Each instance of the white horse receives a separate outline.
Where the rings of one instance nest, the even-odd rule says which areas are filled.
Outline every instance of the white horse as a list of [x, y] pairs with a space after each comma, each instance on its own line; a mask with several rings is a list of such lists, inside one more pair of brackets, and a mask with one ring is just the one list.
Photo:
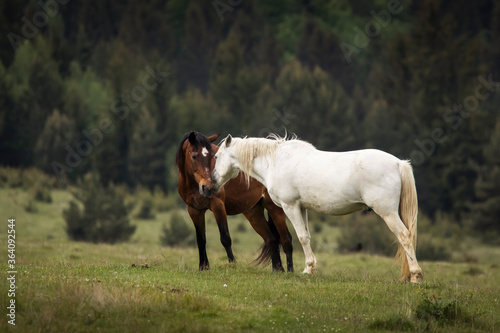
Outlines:
[[401, 280], [416, 283], [424, 279], [415, 255], [418, 205], [414, 177], [410, 163], [382, 151], [371, 149], [346, 152], [330, 152], [320, 151], [310, 144], [295, 138], [288, 140], [274, 136], [274, 140], [259, 138], [232, 138], [230, 134], [221, 144], [219, 150], [215, 156], [216, 162], [212, 175], [215, 192], [241, 171], [261, 182], [267, 189], [273, 201], [284, 210], [294, 227], [305, 254], [305, 273], [311, 274], [316, 271], [316, 260], [310, 245], [310, 235], [308, 225], [307, 208], [330, 215], [342, 215], [370, 208], [382, 217], [391, 231], [395, 234], [399, 242], [397, 258], [401, 259]]

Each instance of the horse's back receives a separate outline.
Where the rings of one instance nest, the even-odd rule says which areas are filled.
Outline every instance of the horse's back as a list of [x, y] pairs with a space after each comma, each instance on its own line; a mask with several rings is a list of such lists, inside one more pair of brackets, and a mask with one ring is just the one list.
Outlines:
[[[346, 214], [369, 207], [379, 200], [386, 200], [393, 197], [392, 193], [400, 192], [401, 183], [399, 176], [399, 159], [392, 155], [376, 149], [371, 149], [343, 152], [327, 152], [309, 148], [305, 146], [299, 146], [299, 149], [292, 147], [287, 151], [282, 151], [285, 155], [294, 157], [277, 167], [283, 169], [280, 185], [288, 188], [280, 193], [290, 200], [299, 200], [303, 207], [329, 214], [337, 215]], [[278, 162], [280, 156], [276, 156]]]

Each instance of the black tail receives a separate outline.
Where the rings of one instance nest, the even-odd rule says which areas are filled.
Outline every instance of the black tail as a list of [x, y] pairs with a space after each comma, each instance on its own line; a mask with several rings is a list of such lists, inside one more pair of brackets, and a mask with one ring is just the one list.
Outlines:
[[268, 225], [273, 234], [273, 235], [278, 243], [281, 247], [281, 242], [280, 235], [271, 216], [268, 211]]
[[[268, 266], [269, 264], [272, 260], [272, 248], [271, 244], [267, 244], [265, 243], [260, 248], [261, 252], [260, 254], [253, 262], [254, 265]], [[278, 252], [281, 245], [280, 242], [280, 236], [274, 223], [269, 213], [268, 214], [268, 226], [270, 229], [278, 245]], [[262, 203], [263, 198], [262, 200], [258, 203]]]
[[260, 265], [264, 267], [268, 266], [271, 262], [272, 261], [271, 252], [271, 246], [264, 243], [260, 248], [261, 252], [259, 256], [252, 263], [256, 266]]

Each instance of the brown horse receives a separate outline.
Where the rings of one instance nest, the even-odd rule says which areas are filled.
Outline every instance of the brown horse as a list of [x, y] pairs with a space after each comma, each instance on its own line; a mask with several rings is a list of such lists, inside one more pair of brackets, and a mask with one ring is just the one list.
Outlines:
[[[214, 135], [207, 137], [197, 131], [184, 134], [176, 154], [176, 163], [178, 167], [178, 191], [181, 197], [187, 205], [188, 212], [195, 226], [200, 259], [199, 270], [209, 269], [209, 263], [206, 252], [205, 211], [212, 210], [219, 228], [221, 242], [225, 249], [230, 263], [235, 261], [231, 246], [232, 243], [227, 224], [227, 215], [234, 215], [242, 213], [250, 222], [255, 231], [264, 239], [262, 251], [256, 261], [261, 264], [272, 261], [273, 271], [283, 271], [279, 250], [280, 240], [287, 259], [287, 271], [293, 272], [292, 250], [293, 251], [291, 236], [286, 225], [285, 215], [282, 209], [275, 205], [270, 198], [265, 187], [259, 182], [252, 178], [248, 187], [243, 174], [230, 181], [216, 193], [211, 193], [208, 189], [213, 188], [211, 173], [215, 164], [213, 157], [219, 148], [213, 143], [220, 135]], [[265, 220], [264, 207], [268, 211], [269, 223]]]

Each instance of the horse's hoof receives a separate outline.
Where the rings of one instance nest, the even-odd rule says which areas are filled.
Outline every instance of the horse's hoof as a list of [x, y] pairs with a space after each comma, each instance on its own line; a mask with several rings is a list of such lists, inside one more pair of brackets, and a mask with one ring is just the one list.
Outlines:
[[273, 267], [273, 272], [284, 272], [284, 268], [281, 266], [277, 266], [279, 267]]
[[315, 274], [317, 270], [315, 269], [317, 268], [308, 267], [304, 269], [303, 274], [307, 274], [311, 275]]
[[410, 281], [413, 284], [417, 284], [423, 282], [423, 276], [422, 272], [419, 272], [412, 274]]

